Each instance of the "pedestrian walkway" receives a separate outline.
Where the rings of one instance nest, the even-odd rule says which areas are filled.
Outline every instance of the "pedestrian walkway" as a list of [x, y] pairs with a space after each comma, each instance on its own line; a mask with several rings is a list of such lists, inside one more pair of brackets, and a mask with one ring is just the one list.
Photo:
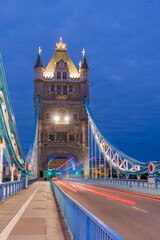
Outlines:
[[59, 220], [56, 204], [53, 195], [51, 187], [49, 182], [38, 181], [33, 184], [29, 186], [29, 188], [21, 191], [10, 197], [3, 202], [0, 203], [0, 240], [51, 240], [49, 239], [56, 240], [64, 240], [64, 238]]

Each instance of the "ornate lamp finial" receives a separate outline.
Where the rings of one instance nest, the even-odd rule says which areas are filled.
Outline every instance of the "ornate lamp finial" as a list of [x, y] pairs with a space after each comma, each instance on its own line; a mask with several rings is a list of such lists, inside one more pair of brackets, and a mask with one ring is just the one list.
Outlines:
[[62, 41], [62, 37], [60, 37], [60, 42], [58, 43], [56, 43], [56, 48], [58, 48], [61, 49], [59, 48], [65, 49], [66, 47], [66, 43], [65, 45]]
[[39, 47], [38, 51], [40, 56], [40, 53], [41, 55], [42, 50], [40, 46]]
[[84, 47], [82, 52], [83, 56], [85, 56], [86, 51], [85, 51]]

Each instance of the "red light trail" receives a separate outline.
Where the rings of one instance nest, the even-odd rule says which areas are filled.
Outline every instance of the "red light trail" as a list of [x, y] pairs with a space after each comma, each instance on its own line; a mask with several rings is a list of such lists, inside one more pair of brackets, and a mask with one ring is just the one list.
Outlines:
[[57, 181], [57, 183], [68, 189], [73, 192], [77, 192], [77, 190], [72, 188], [68, 186], [63, 182]]
[[[137, 197], [147, 199], [156, 201], [160, 201], [160, 199], [152, 197], [145, 196], [132, 193], [124, 192], [118, 190], [114, 190], [102, 187], [100, 187], [92, 185], [85, 184], [77, 182], [74, 183], [82, 185], [84, 186], [91, 187], [95, 188], [109, 191], [114, 192], [121, 193], [125, 195], [128, 195]], [[68, 182], [70, 182], [69, 180]]]
[[[105, 193], [103, 193], [99, 191], [89, 188], [88, 188], [81, 186], [80, 186], [76, 184], [76, 185], [73, 183], [68, 182], [70, 185], [78, 188], [82, 190], [83, 190], [97, 194], [108, 198], [113, 199], [117, 201], [123, 202], [134, 206], [136, 203], [135, 201], [130, 200], [115, 196]], [[64, 185], [64, 182], [63, 183]]]
[[[95, 157], [88, 159], [79, 163], [75, 164], [75, 166], [79, 165], [83, 163], [94, 159]], [[72, 168], [72, 166], [69, 167], [62, 170], [64, 171], [68, 169]]]

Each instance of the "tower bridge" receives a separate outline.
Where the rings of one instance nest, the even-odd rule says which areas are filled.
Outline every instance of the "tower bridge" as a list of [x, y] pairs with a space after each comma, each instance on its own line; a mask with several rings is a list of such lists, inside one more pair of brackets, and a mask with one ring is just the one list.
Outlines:
[[[141, 233], [137, 226], [133, 226], [133, 232], [131, 228], [124, 231], [123, 225], [125, 222], [123, 218], [119, 228], [113, 213], [108, 219], [109, 207], [106, 211], [106, 203], [122, 215], [122, 208], [124, 216], [130, 221], [129, 217], [125, 215], [126, 208], [124, 203], [133, 207], [130, 212], [131, 216], [137, 220], [134, 211], [139, 211], [146, 213], [152, 209], [153, 213], [153, 219], [159, 219], [154, 215], [157, 212], [160, 194], [160, 182], [158, 177], [160, 169], [160, 161], [153, 161], [146, 163], [137, 160], [129, 156], [122, 152], [110, 143], [98, 126], [96, 122], [89, 106], [89, 69], [86, 58], [84, 48], [82, 52], [82, 60], [79, 64], [79, 69], [77, 69], [69, 55], [65, 44], [60, 37], [60, 42], [56, 44], [55, 51], [46, 67], [43, 66], [41, 55], [41, 48], [39, 48], [38, 55], [34, 69], [35, 74], [34, 83], [34, 96], [35, 122], [33, 134], [30, 147], [25, 159], [19, 139], [19, 138], [6, 80], [1, 55], [0, 58], [0, 199], [5, 205], [0, 205], [0, 209], [7, 205], [5, 199], [23, 189], [27, 188], [29, 199], [27, 204], [24, 200], [24, 205], [29, 204], [33, 205], [32, 198], [39, 199], [36, 201], [42, 201], [42, 197], [40, 193], [43, 192], [47, 206], [44, 211], [49, 211], [50, 203], [47, 196], [52, 198], [48, 182], [39, 182], [33, 183], [39, 178], [45, 177], [45, 174], [48, 169], [54, 169], [57, 174], [61, 175], [61, 179], [56, 182], [51, 180], [51, 185], [73, 239], [107, 239], [104, 237], [109, 237], [112, 239], [122, 239], [116, 232], [125, 238], [129, 231], [129, 237], [126, 239], [135, 239], [135, 231], [140, 237]], [[0, 240], [8, 239], [14, 226], [8, 230], [8, 225], [5, 225], [0, 234]], [[146, 205], [150, 206], [150, 201], [156, 203], [154, 207], [143, 209], [139, 200], [140, 196]], [[45, 225], [49, 235], [53, 231], [47, 219], [45, 219]], [[80, 225], [84, 230], [84, 234], [72, 223], [78, 220]], [[156, 224], [159, 224], [155, 221], [154, 229], [157, 235], [154, 235], [154, 240], [160, 234]], [[148, 181], [141, 181], [141, 175], [148, 174]], [[125, 189], [126, 192], [108, 189], [108, 187]], [[153, 237], [153, 234], [147, 228], [144, 237], [148, 234]], [[23, 201], [24, 191], [21, 191], [19, 196]], [[13, 200], [18, 202], [18, 195], [12, 196]], [[142, 193], [151, 195], [151, 197], [139, 195]], [[132, 181], [132, 176], [137, 177], [137, 180]], [[9, 165], [3, 165], [4, 159]], [[105, 211], [101, 218], [99, 213]], [[118, 200], [123, 204], [119, 207]], [[23, 215], [23, 211], [20, 209], [21, 214], [19, 218]], [[75, 179], [75, 173], [80, 175]], [[32, 217], [35, 215], [32, 207]], [[37, 216], [39, 216], [39, 211], [37, 208]], [[39, 223], [36, 218], [35, 225]], [[113, 199], [112, 203], [107, 199]], [[149, 218], [145, 221], [149, 224]], [[9, 182], [5, 182], [9, 177]], [[55, 224], [59, 224], [57, 219]], [[119, 177], [125, 177], [124, 180]], [[10, 224], [9, 219], [7, 224]], [[108, 224], [112, 229], [107, 226]]]
[[[40, 96], [39, 116], [38, 135], [38, 176], [40, 176], [40, 172], [46, 170], [48, 163], [52, 155], [55, 156], [53, 162], [57, 161], [57, 166], [70, 156], [74, 158], [75, 163], [89, 158], [88, 133], [88, 120], [84, 104], [84, 97], [86, 97], [89, 102], [89, 71], [84, 50], [82, 61], [79, 69], [76, 68], [67, 51], [66, 44], [62, 43], [62, 37], [56, 46], [55, 51], [46, 68], [44, 68], [41, 57], [40, 51], [39, 51], [35, 67], [34, 68], [35, 72], [34, 89], [34, 101], [37, 102], [37, 96]], [[84, 174], [87, 178], [89, 175], [89, 162], [86, 162], [84, 168]]]

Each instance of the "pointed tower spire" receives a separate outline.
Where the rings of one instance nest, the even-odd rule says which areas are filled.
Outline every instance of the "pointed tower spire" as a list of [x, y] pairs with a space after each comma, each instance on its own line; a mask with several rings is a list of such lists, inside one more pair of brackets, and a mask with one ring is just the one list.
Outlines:
[[88, 66], [85, 55], [85, 51], [86, 52], [84, 48], [82, 52], [83, 56], [81, 66], [81, 68], [84, 68], [89, 69]]
[[36, 63], [34, 69], [40, 67], [44, 68], [43, 67], [43, 64], [41, 58], [41, 51], [42, 51], [40, 47], [39, 47], [38, 51], [38, 55]]

